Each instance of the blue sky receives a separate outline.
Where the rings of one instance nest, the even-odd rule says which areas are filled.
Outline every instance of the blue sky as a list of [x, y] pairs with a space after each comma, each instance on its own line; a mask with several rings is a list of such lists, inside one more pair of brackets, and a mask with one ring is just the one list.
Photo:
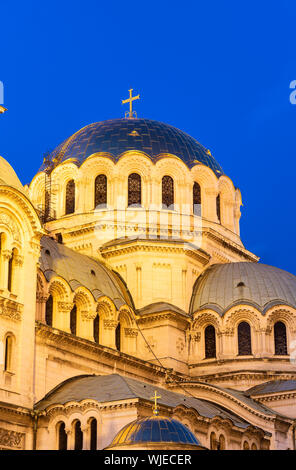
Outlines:
[[128, 97], [128, 89], [132, 88], [142, 96], [136, 107], [139, 116], [167, 122], [189, 133], [211, 151], [226, 173], [241, 190], [243, 199], [241, 226], [242, 240], [246, 247], [260, 256], [262, 262], [280, 267], [296, 274], [294, 199], [296, 105], [290, 103], [290, 82], [296, 79], [295, 29], [296, 5], [294, 1], [220, 1], [129, 1], [69, 0], [45, 2], [19, 1], [1, 3], [1, 79], [5, 88], [4, 103], [10, 110], [0, 117], [0, 154], [13, 165], [23, 183], [28, 183], [40, 167], [43, 155], [87, 123], [125, 116], [121, 100]]

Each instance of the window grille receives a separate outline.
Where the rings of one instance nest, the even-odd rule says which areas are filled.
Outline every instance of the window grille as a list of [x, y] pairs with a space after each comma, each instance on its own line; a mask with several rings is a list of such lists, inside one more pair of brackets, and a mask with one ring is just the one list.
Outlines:
[[252, 354], [251, 347], [251, 332], [250, 325], [246, 322], [241, 322], [238, 326], [238, 354], [241, 355], [250, 355]]
[[139, 174], [134, 173], [129, 175], [128, 180], [128, 206], [132, 206], [136, 205], [137, 206], [141, 206], [141, 178]]
[[287, 355], [287, 342], [286, 327], [284, 323], [282, 322], [276, 322], [274, 326], [274, 334], [275, 350], [275, 354], [278, 355]]
[[47, 300], [46, 302], [45, 317], [45, 321], [47, 325], [52, 326], [53, 312], [53, 299], [52, 295], [50, 295]]
[[72, 309], [70, 313], [70, 330], [73, 335], [76, 335], [77, 325], [77, 309], [76, 304]]
[[95, 183], [95, 208], [99, 207], [106, 207], [107, 203], [107, 177], [103, 174], [96, 176]]
[[215, 358], [216, 356], [216, 346], [215, 329], [212, 325], [208, 325], [205, 329], [205, 358]]
[[201, 190], [200, 186], [196, 181], [193, 186], [193, 214], [196, 215], [201, 216]]
[[75, 184], [74, 180], [71, 180], [67, 183], [66, 188], [66, 197], [65, 212], [67, 214], [65, 215], [74, 213], [75, 209]]
[[173, 179], [169, 176], [164, 176], [162, 179], [162, 207], [165, 209], [173, 209], [174, 207], [174, 183]]

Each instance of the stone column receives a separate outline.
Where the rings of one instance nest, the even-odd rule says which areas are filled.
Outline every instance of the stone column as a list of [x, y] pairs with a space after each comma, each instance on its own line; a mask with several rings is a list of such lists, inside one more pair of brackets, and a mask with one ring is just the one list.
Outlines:
[[109, 319], [104, 319], [103, 322], [103, 326], [104, 330], [103, 330], [101, 338], [102, 338], [102, 345], [115, 349], [116, 349], [115, 338], [115, 331], [118, 324], [118, 321], [113, 320]]
[[79, 322], [79, 330], [78, 334], [79, 336], [91, 341], [94, 341], [93, 328], [93, 322], [96, 315], [96, 311], [94, 314], [86, 310], [87, 311], [80, 311], [80, 316], [81, 322]]
[[74, 303], [70, 302], [58, 301], [56, 304], [56, 309], [57, 309], [55, 317], [55, 323], [53, 326], [64, 331], [68, 333], [71, 333], [70, 326], [70, 313], [73, 307], [74, 307]]
[[19, 289], [20, 287], [20, 282], [21, 268], [23, 264], [24, 260], [24, 257], [19, 255], [14, 254], [13, 256], [12, 275], [12, 293], [18, 296], [20, 293]]
[[137, 347], [137, 343], [138, 329], [134, 328], [124, 328], [124, 331], [126, 343], [126, 350], [123, 352], [127, 352], [129, 354], [135, 354]]
[[91, 425], [87, 424], [83, 426], [81, 426], [81, 430], [83, 434], [83, 443], [82, 450], [90, 450], [90, 426]]
[[12, 251], [10, 250], [4, 250], [2, 251], [1, 260], [1, 289], [4, 289], [2, 290], [7, 291], [8, 289], [8, 267], [9, 261], [12, 255]]
[[65, 427], [65, 431], [67, 436], [67, 450], [74, 450], [74, 433], [73, 433], [71, 428], [69, 427]]

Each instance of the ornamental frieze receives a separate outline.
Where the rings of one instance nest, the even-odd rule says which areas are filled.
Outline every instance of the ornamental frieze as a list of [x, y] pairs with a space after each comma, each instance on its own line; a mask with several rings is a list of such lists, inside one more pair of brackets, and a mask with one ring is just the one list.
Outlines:
[[2, 213], [1, 215], [0, 213], [0, 224], [2, 224], [8, 227], [12, 231], [13, 235], [15, 241], [20, 241], [20, 233], [18, 228], [16, 224], [12, 219], [11, 217], [6, 214]]
[[18, 321], [21, 321], [22, 305], [12, 300], [3, 298], [0, 298], [0, 316], [6, 317], [6, 318]]
[[15, 448], [22, 448], [23, 446], [23, 441], [25, 434], [23, 433], [12, 431], [2, 428], [0, 428], [0, 446], [10, 447]]

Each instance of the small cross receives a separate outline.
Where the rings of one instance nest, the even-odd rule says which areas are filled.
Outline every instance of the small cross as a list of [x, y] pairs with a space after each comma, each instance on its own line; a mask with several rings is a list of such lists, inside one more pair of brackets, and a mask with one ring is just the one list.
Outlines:
[[136, 100], [140, 99], [140, 95], [135, 96], [133, 97], [132, 95], [133, 89], [130, 89], [129, 92], [130, 96], [129, 99], [123, 100], [122, 99], [122, 104], [130, 103], [129, 104], [130, 110], [125, 113], [125, 117], [126, 117], [129, 119], [133, 119], [134, 115], [137, 117], [136, 112], [132, 110], [132, 102]]
[[3, 107], [5, 106], [0, 105], [0, 113], [5, 113], [3, 112], [7, 111], [7, 108]]
[[153, 413], [156, 415], [158, 415], [159, 411], [157, 404], [157, 399], [161, 398], [161, 396], [157, 396], [157, 392], [155, 390], [155, 395], [152, 397], [150, 398], [153, 399], [155, 404], [153, 408]]

